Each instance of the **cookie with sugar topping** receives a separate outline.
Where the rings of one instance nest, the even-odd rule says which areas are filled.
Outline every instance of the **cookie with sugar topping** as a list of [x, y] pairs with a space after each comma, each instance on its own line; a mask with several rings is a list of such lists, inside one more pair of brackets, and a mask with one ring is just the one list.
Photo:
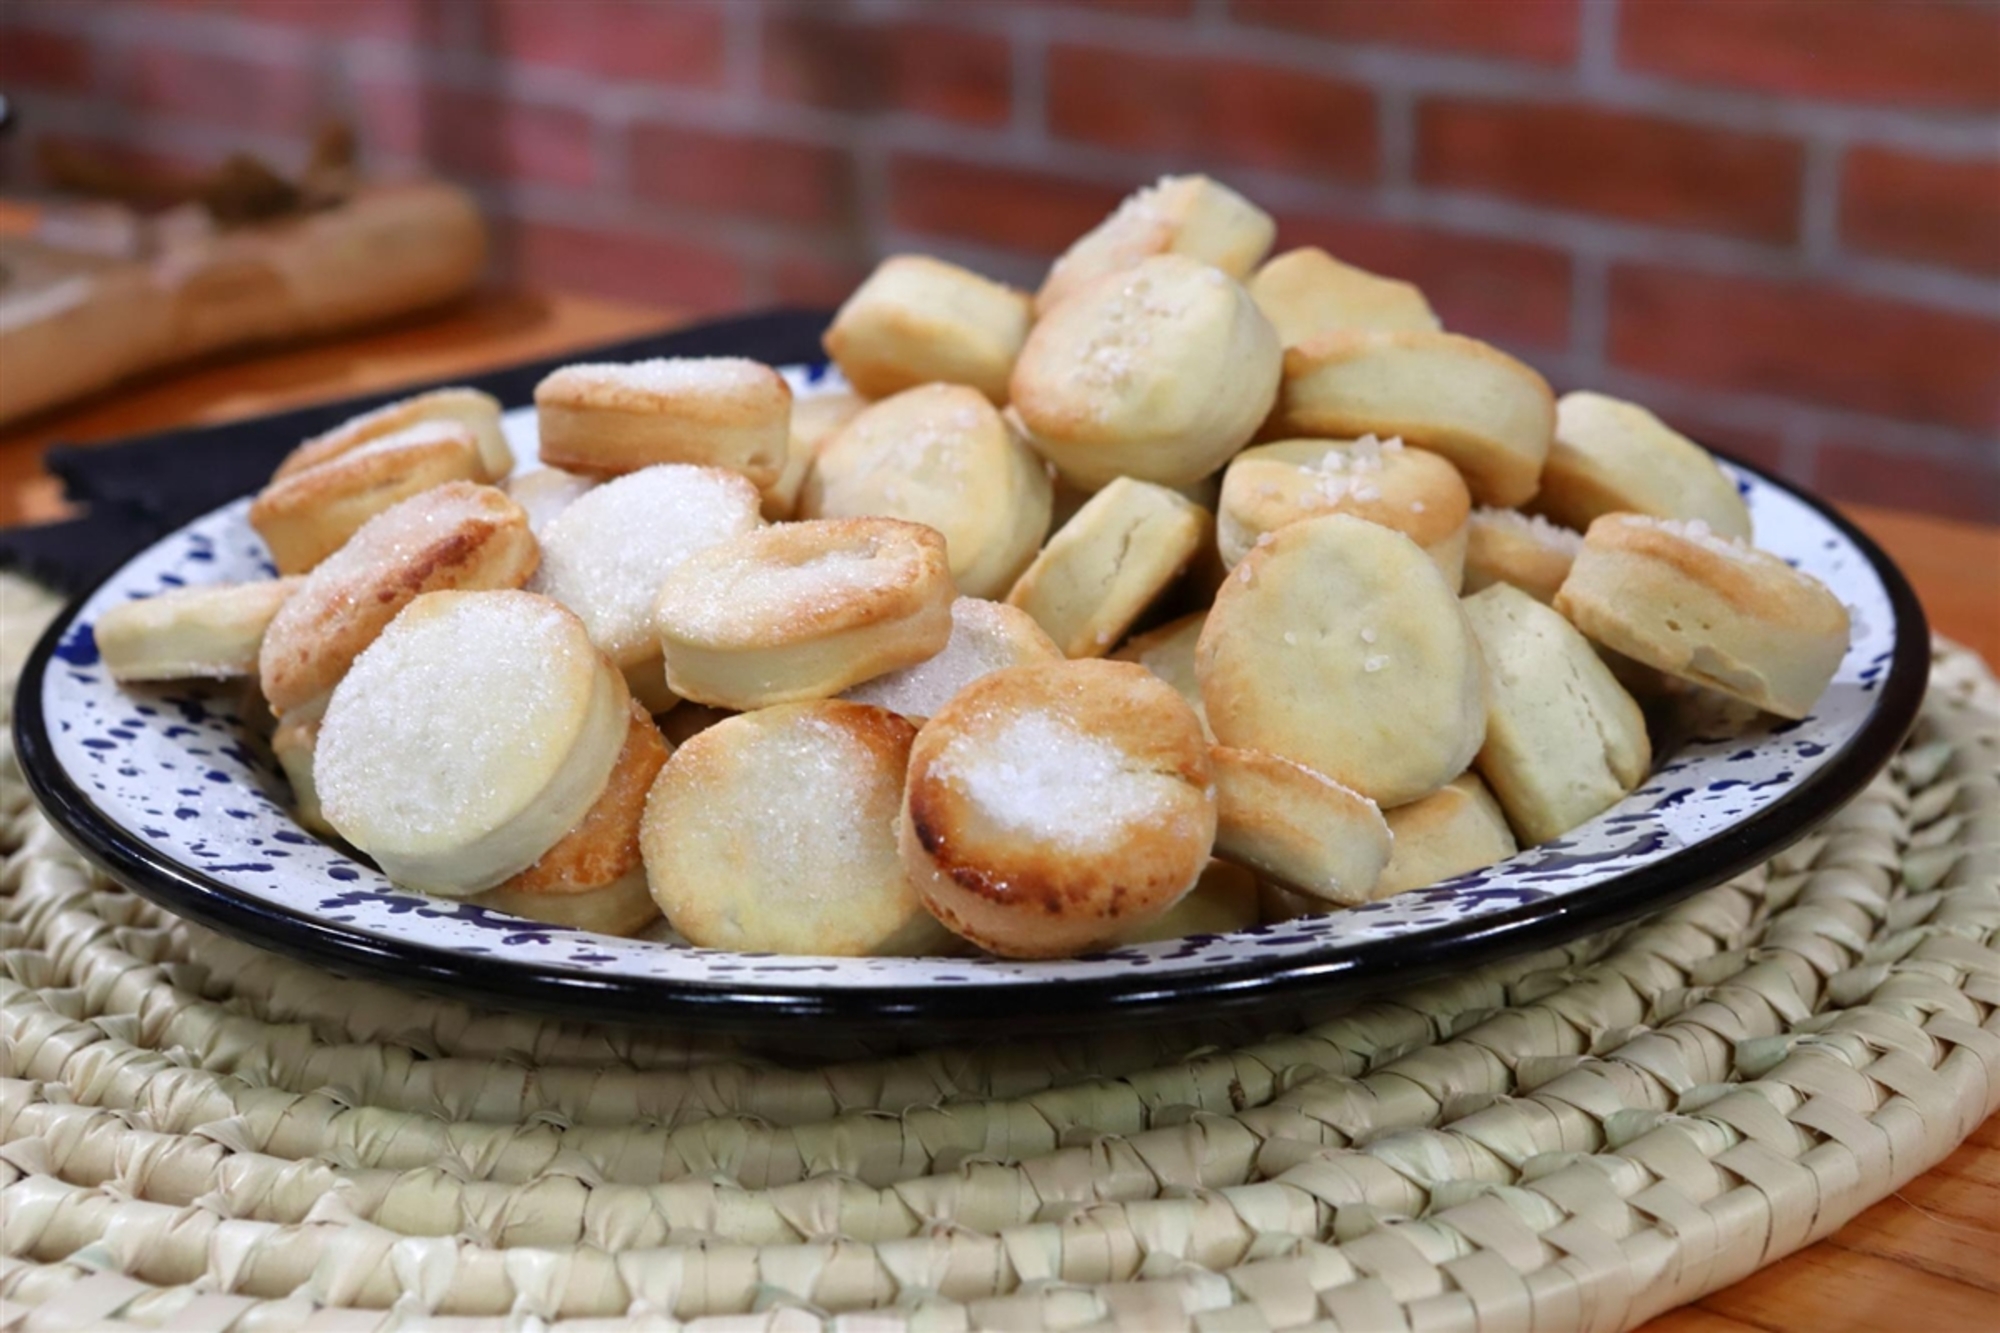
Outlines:
[[1473, 510], [1468, 521], [1464, 589], [1470, 595], [1498, 583], [1515, 586], [1544, 604], [1551, 604], [1582, 546], [1583, 534], [1558, 525], [1541, 516], [1510, 509], [1480, 507]]
[[494, 483], [510, 475], [515, 462], [501, 426], [502, 409], [498, 400], [479, 390], [452, 386], [413, 395], [359, 415], [301, 444], [281, 462], [272, 479], [281, 479], [323, 463], [372, 442], [423, 423], [451, 423], [464, 428], [475, 439], [482, 466], [481, 479]]
[[969, 386], [997, 405], [1006, 402], [1009, 376], [1033, 318], [1033, 303], [1026, 294], [951, 263], [921, 255], [897, 255], [885, 259], [841, 306], [823, 339], [826, 351], [855, 390], [869, 398], [882, 398], [922, 384], [938, 382]]
[[888, 710], [847, 701], [825, 700], [767, 708], [729, 718], [688, 739], [661, 770], [646, 802], [640, 839], [652, 895], [675, 929], [702, 947], [799, 955], [877, 956], [951, 952], [956, 941], [927, 913], [904, 870], [895, 834], [914, 726]]
[[303, 574], [340, 547], [365, 521], [405, 498], [446, 482], [485, 480], [476, 436], [459, 421], [435, 418], [377, 437], [318, 464], [277, 476], [255, 497], [247, 519], [266, 544], [281, 574]]
[[1194, 483], [1221, 467], [1254, 434], [1276, 397], [1282, 361], [1277, 336], [1242, 286], [1221, 270], [1182, 255], [1153, 257], [1087, 284], [1035, 325], [1014, 368], [1010, 402], [1033, 447], [1079, 488], [1098, 489], [1121, 475], [1172, 487]]
[[664, 712], [675, 703], [662, 671], [652, 608], [663, 579], [695, 553], [762, 527], [760, 492], [744, 477], [726, 469], [667, 463], [615, 478], [577, 498], [541, 532], [542, 563], [529, 587], [575, 610], [597, 643], [625, 673], [635, 695], [653, 712]]
[[945, 648], [951, 636], [953, 589], [942, 535], [919, 524], [881, 517], [784, 523], [710, 547], [680, 564], [660, 586], [654, 612], [669, 687], [686, 698], [718, 707], [749, 709], [829, 697], [866, 680], [924, 661]]
[[1370, 798], [1386, 809], [1429, 794], [1469, 765], [1485, 736], [1485, 674], [1478, 646], [1457, 599], [1432, 560], [1402, 533], [1345, 514], [1333, 514], [1291, 523], [1254, 548], [1224, 582], [1196, 647], [1196, 668], [1211, 729], [1220, 745], [1266, 751], [1308, 767]]
[[1448, 333], [1350, 331], [1313, 337], [1284, 351], [1284, 379], [1275, 408], [1263, 432], [1265, 438], [1391, 436], [1446, 457], [1463, 475], [1474, 499], [1486, 505], [1520, 505], [1535, 494], [1555, 429], [1555, 399], [1545, 380], [1532, 368], [1482, 342]]
[[1067, 657], [1095, 657], [1107, 654], [1172, 583], [1208, 541], [1213, 526], [1209, 513], [1168, 488], [1120, 477], [1097, 493], [1052, 537], [1008, 593], [1007, 603], [1026, 612], [1045, 630]]
[[628, 738], [630, 698], [620, 673], [594, 645], [576, 615], [548, 599], [520, 591], [434, 592], [413, 600], [356, 661], [336, 688], [322, 719], [312, 765], [323, 817], [348, 841], [374, 858], [388, 877], [400, 886], [453, 896], [482, 893], [532, 866], [582, 820], [604, 791]]
[[1260, 888], [1257, 876], [1247, 868], [1222, 860], [1212, 858], [1192, 889], [1161, 916], [1118, 935], [1116, 943], [1121, 946], [1178, 940], [1189, 935], [1211, 935], [1248, 929], [1258, 924], [1260, 917]]
[[1478, 775], [1468, 771], [1425, 798], [1385, 812], [1393, 840], [1393, 852], [1378, 881], [1374, 895], [1379, 899], [1412, 889], [1423, 888], [1497, 863], [1517, 853], [1517, 841], [1498, 802]]
[[1643, 781], [1651, 767], [1651, 747], [1643, 714], [1584, 637], [1562, 615], [1517, 588], [1500, 583], [1464, 600], [1464, 609], [1482, 648], [1489, 679], [1486, 738], [1475, 763], [1523, 844], [1533, 845], [1558, 837], [1614, 805]]
[[1211, 265], [1240, 280], [1251, 273], [1268, 252], [1276, 231], [1271, 218], [1237, 193], [1203, 175], [1167, 176], [1127, 197], [1110, 217], [1072, 244], [1055, 262], [1035, 298], [1035, 315], [1040, 318], [1090, 283], [1159, 255], [1178, 254]]
[[1211, 750], [1218, 804], [1215, 855], [1244, 866], [1292, 890], [1335, 906], [1352, 906], [1369, 901], [1392, 848], [1389, 829], [1376, 803], [1308, 767], [1266, 752], [1215, 746]]
[[1193, 712], [1173, 689], [1137, 665], [1091, 660], [1008, 668], [973, 682], [924, 725], [911, 750], [899, 838], [904, 866], [929, 910], [952, 931], [994, 953], [1023, 958], [1068, 956], [1125, 936], [1166, 912], [1193, 886], [1209, 860], [1217, 822], [1209, 751]]
[[1350, 330], [1437, 331], [1442, 327], [1420, 290], [1410, 283], [1380, 276], [1339, 261], [1318, 247], [1302, 247], [1271, 258], [1245, 284], [1280, 336], [1283, 346], [1294, 346], [1319, 335]]
[[337, 837], [338, 833], [326, 820], [322, 811], [313, 774], [313, 764], [321, 718], [317, 716], [302, 717], [296, 714], [279, 720], [271, 736], [271, 749], [292, 789], [291, 811], [300, 826], [322, 836]]
[[1327, 513], [1346, 513], [1405, 533], [1431, 556], [1455, 592], [1462, 580], [1470, 497], [1462, 478], [1452, 465], [1429, 451], [1405, 448], [1400, 439], [1378, 440], [1371, 436], [1357, 441], [1291, 440], [1255, 446], [1240, 453], [1226, 469], [1217, 520], [1217, 546], [1224, 564], [1232, 569], [1261, 537], [1294, 521]]
[[1708, 452], [1670, 427], [1643, 407], [1598, 393], [1577, 390], [1558, 399], [1556, 430], [1532, 509], [1569, 528], [1585, 531], [1596, 518], [1609, 513], [1627, 512], [1672, 519], [1699, 520], [1721, 536], [1750, 540], [1753, 531], [1748, 508], [1733, 482]]
[[271, 620], [302, 582], [293, 578], [170, 589], [146, 598], [120, 603], [105, 610], [90, 628], [104, 666], [120, 682], [199, 678], [220, 679], [256, 675], [260, 646]]
[[415, 597], [434, 591], [512, 589], [523, 585], [535, 570], [540, 556], [523, 511], [494, 486], [454, 481], [413, 496], [368, 520], [344, 546], [313, 569], [272, 617], [260, 646], [258, 672], [264, 695], [276, 715], [316, 711], [356, 659]]
[[792, 393], [782, 376], [765, 364], [744, 358], [659, 358], [629, 363], [581, 363], [558, 368], [535, 387], [541, 459], [552, 465], [589, 474], [623, 474], [658, 464], [679, 463], [720, 467], [740, 472], [760, 488], [776, 481], [785, 467]]
[[927, 525], [943, 533], [954, 584], [967, 597], [1002, 596], [1034, 557], [1049, 527], [1051, 484], [1041, 460], [1014, 434], [999, 412], [974, 389], [955, 384], [926, 384], [873, 403], [849, 421], [820, 446], [799, 497], [798, 512], [805, 519], [887, 516]]
[[1591, 639], [1645, 665], [1791, 719], [1805, 718], [1831, 681], [1847, 649], [1851, 624], [1845, 607], [1826, 586], [1777, 557], [1711, 530], [1704, 522], [1612, 513], [1593, 522], [1569, 575], [1555, 597], [1555, 607]]
[[660, 920], [661, 913], [649, 890], [640, 844], [641, 821], [648, 795], [671, 750], [646, 709], [635, 700], [628, 703], [625, 738], [603, 790], [582, 818], [532, 865], [474, 899], [483, 906], [531, 919], [614, 935], [634, 935]]
[[852, 701], [877, 705], [919, 722], [928, 718], [971, 682], [991, 672], [1011, 666], [1063, 660], [1059, 648], [1029, 615], [1009, 605], [961, 596], [951, 604], [952, 632], [944, 649], [931, 658], [851, 687], [841, 697]]

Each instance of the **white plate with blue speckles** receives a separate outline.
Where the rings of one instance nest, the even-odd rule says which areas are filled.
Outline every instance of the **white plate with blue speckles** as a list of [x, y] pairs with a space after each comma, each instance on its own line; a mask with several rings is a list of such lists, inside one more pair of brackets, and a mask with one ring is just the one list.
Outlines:
[[[1580, 935], [1659, 908], [1770, 857], [1839, 808], [1885, 764], [1913, 722], [1928, 672], [1927, 628], [1908, 585], [1879, 549], [1827, 507], [1751, 469], [1730, 464], [1752, 511], [1758, 542], [1831, 586], [1852, 611], [1853, 640], [1832, 684], [1810, 717], [1794, 724], [1762, 717], [1746, 732], [1687, 741], [1631, 797], [1571, 834], [1472, 875], [1336, 914], [1041, 963], [965, 957], [846, 959], [737, 954], [558, 928], [396, 888], [370, 865], [302, 830], [288, 813], [289, 788], [248, 716], [244, 688], [190, 684], [122, 689], [98, 665], [90, 628], [106, 607], [175, 587], [269, 577], [272, 568], [239, 500], [203, 517], [136, 556], [60, 616], [25, 668], [16, 714], [17, 744], [32, 787], [67, 835], [116, 878], [165, 907], [232, 935], [342, 971], [435, 989], [491, 1005], [799, 1038], [810, 1031], [934, 1037], [1074, 1026], [1081, 1014], [1116, 1020], [1191, 1017], [1314, 1005]], [[532, 459], [533, 413], [509, 413], [509, 438]], [[802, 390], [822, 376], [798, 371]]]

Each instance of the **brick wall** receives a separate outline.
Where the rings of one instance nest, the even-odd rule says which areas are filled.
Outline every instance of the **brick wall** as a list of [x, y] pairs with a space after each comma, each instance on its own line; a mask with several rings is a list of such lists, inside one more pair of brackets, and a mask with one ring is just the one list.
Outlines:
[[2000, 3], [1969, 0], [706, 0], [379, 0], [8, 0], [0, 13], [0, 79], [24, 109], [8, 179], [22, 182], [28, 139], [42, 133], [174, 160], [204, 160], [237, 145], [293, 156], [319, 116], [351, 117], [377, 166], [433, 168], [477, 187], [501, 227], [501, 264], [527, 280], [704, 310], [838, 299], [881, 253], [927, 249], [1031, 286], [1048, 258], [1135, 184], [1166, 170], [1209, 169], [1277, 214], [1282, 245], [1309, 243], [1424, 286], [1448, 324], [1523, 354], [1561, 386], [1593, 385], [1646, 401], [1694, 434], [1838, 495], [2000, 521]]

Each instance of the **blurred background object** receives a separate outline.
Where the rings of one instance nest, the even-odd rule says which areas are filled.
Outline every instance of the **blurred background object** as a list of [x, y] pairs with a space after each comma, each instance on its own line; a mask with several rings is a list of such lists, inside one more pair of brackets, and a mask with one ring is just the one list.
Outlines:
[[698, 311], [839, 300], [886, 253], [926, 250], [1032, 287], [1049, 258], [1136, 185], [1168, 170], [1206, 169], [1276, 214], [1281, 248], [1307, 243], [1422, 286], [1447, 324], [1528, 358], [1562, 388], [1590, 385], [1645, 402], [1692, 435], [1838, 497], [2000, 521], [2000, 5], [1980, 0], [472, 0], [10, 0], [0, 11], [0, 85], [17, 109], [0, 168], [10, 193], [47, 186], [37, 164], [80, 151], [148, 170], [188, 173], [244, 150], [274, 162], [301, 163], [323, 122], [351, 122], [370, 170], [432, 171], [473, 187], [493, 224], [498, 278]]

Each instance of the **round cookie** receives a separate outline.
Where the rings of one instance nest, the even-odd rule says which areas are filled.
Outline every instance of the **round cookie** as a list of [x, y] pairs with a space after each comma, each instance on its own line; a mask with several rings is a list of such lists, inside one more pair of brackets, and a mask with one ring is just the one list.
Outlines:
[[345, 839], [373, 857], [393, 883], [457, 897], [482, 892], [529, 868], [583, 819], [604, 790], [628, 735], [630, 698], [618, 670], [596, 649], [578, 618], [555, 602], [521, 591], [430, 593], [411, 602], [357, 660], [334, 691], [321, 724], [312, 766], [323, 816]]
[[524, 512], [495, 487], [457, 481], [415, 495], [369, 520], [343, 547], [314, 568], [271, 619], [259, 650], [259, 676], [263, 692], [275, 715], [315, 711], [357, 658], [396, 616], [419, 595], [442, 590], [517, 589], [535, 571], [539, 555]]
[[1239, 280], [1251, 273], [1268, 252], [1276, 231], [1271, 218], [1234, 191], [1202, 175], [1165, 177], [1127, 197], [1110, 217], [1072, 244], [1053, 264], [1035, 299], [1035, 316], [1043, 319], [1062, 302], [1101, 277], [1133, 267], [1150, 257], [1173, 253], [1204, 262]]
[[763, 709], [724, 720], [686, 741], [662, 769], [647, 800], [641, 836], [646, 870], [655, 900], [675, 928], [698, 946], [744, 951], [840, 956], [905, 955], [947, 951], [951, 937], [929, 916], [904, 871], [896, 840], [905, 766], [916, 729], [885, 709], [842, 701], [824, 700]]
[[483, 465], [473, 433], [457, 421], [431, 419], [379, 437], [324, 462], [273, 479], [252, 502], [247, 519], [266, 544], [281, 575], [303, 574], [339, 548], [367, 519], [414, 494], [451, 481], [483, 481]]
[[969, 386], [996, 404], [1006, 403], [1009, 376], [1034, 316], [1028, 295], [955, 265], [926, 256], [900, 255], [885, 259], [840, 308], [822, 341], [828, 354], [860, 395], [879, 399], [925, 383], [939, 382]]
[[1479, 507], [1470, 514], [1465, 560], [1464, 592], [1473, 594], [1497, 583], [1515, 586], [1544, 604], [1551, 604], [1582, 546], [1583, 534], [1557, 525], [1540, 516], [1509, 509]]
[[925, 524], [944, 534], [953, 581], [963, 595], [982, 598], [1002, 596], [1033, 558], [1048, 529], [1052, 487], [1041, 460], [1018, 439], [996, 409], [971, 387], [928, 383], [871, 404], [830, 437], [818, 450], [798, 499], [798, 516], [809, 519], [879, 516]]
[[429, 391], [390, 403], [353, 418], [301, 444], [281, 462], [272, 479], [282, 479], [375, 441], [422, 423], [439, 422], [457, 424], [473, 434], [482, 463], [482, 480], [497, 482], [510, 474], [515, 463], [501, 426], [500, 401], [477, 389], [453, 387]]
[[920, 722], [932, 715], [967, 685], [990, 672], [1012, 666], [1062, 660], [1063, 654], [1028, 614], [1008, 605], [961, 596], [951, 604], [952, 634], [944, 649], [923, 662], [870, 679], [847, 690], [841, 698], [882, 707]]
[[661, 913], [651, 895], [644, 870], [639, 839], [642, 816], [651, 786], [670, 755], [669, 747], [645, 708], [635, 699], [628, 704], [625, 740], [602, 792], [583, 818], [532, 865], [476, 898], [481, 905], [530, 919], [616, 935], [634, 935], [659, 920]]
[[1215, 855], [1244, 866], [1292, 890], [1333, 905], [1352, 906], [1369, 901], [1391, 849], [1390, 832], [1379, 807], [1373, 801], [1300, 764], [1260, 751], [1214, 746], [1211, 751], [1218, 807]]
[[558, 368], [535, 387], [541, 458], [549, 464], [592, 475], [629, 473], [658, 464], [680, 463], [720, 467], [740, 472], [758, 487], [777, 482], [785, 465], [792, 394], [784, 379], [770, 367], [741, 357], [661, 358], [630, 363], [578, 364]]
[[223, 679], [256, 674], [261, 643], [271, 620], [303, 581], [297, 577], [246, 583], [170, 589], [144, 599], [120, 603], [104, 611], [90, 628], [104, 665], [114, 679], [123, 682], [200, 678]]
[[1399, 439], [1354, 441], [1292, 440], [1256, 446], [1240, 453], [1226, 469], [1217, 519], [1217, 546], [1224, 565], [1232, 569], [1261, 537], [1297, 520], [1327, 513], [1346, 513], [1405, 533], [1431, 556], [1455, 592], [1462, 582], [1470, 498], [1462, 478], [1450, 463], [1427, 451], [1405, 448]]
[[669, 463], [612, 479], [575, 500], [542, 531], [542, 565], [529, 587], [575, 610], [596, 642], [626, 674], [635, 695], [653, 711], [665, 712], [674, 702], [663, 676], [653, 610], [658, 590], [668, 574], [699, 551], [761, 528], [761, 495], [747, 479], [726, 469]]
[[654, 612], [669, 686], [678, 694], [704, 704], [745, 710], [828, 697], [863, 681], [926, 660], [944, 649], [951, 635], [953, 590], [942, 536], [928, 527], [892, 519], [862, 518], [782, 524], [702, 550], [675, 569], [660, 586]]
[[1751, 515], [1734, 483], [1703, 448], [1676, 432], [1645, 408], [1598, 393], [1577, 390], [1558, 399], [1555, 435], [1533, 505], [1536, 512], [1580, 533], [1604, 513], [1627, 512], [1671, 519], [1700, 520], [1722, 536], [1751, 540]]
[[1474, 762], [1525, 846], [1556, 838], [1615, 804], [1643, 781], [1651, 767], [1651, 747], [1642, 711], [1599, 658], [1588, 640], [1557, 612], [1512, 586], [1499, 583], [1463, 601], [1487, 665], [1489, 702], [1485, 743]]
[[1516, 506], [1534, 496], [1555, 429], [1555, 400], [1545, 380], [1530, 367], [1481, 342], [1444, 332], [1335, 332], [1285, 350], [1283, 384], [1265, 436], [1351, 438], [1367, 434], [1396, 437], [1445, 457], [1460, 471], [1475, 501], [1488, 505]]
[[1069, 658], [1106, 655], [1208, 541], [1212, 523], [1208, 512], [1164, 487], [1120, 477], [1097, 493], [1053, 536], [1008, 593], [1007, 602], [1030, 615]]
[[974, 681], [921, 729], [911, 752], [899, 840], [905, 867], [930, 911], [954, 932], [1003, 957], [1066, 957], [1116, 939], [1166, 912], [1196, 881], [1209, 859], [1216, 817], [1209, 752], [1193, 713], [1173, 689], [1137, 665], [1091, 660], [1009, 668]]
[[1246, 283], [1249, 292], [1276, 329], [1283, 346], [1292, 347], [1323, 334], [1353, 330], [1436, 331], [1442, 327], [1418, 287], [1342, 263], [1317, 247], [1304, 247], [1270, 258]]
[[1097, 279], [1037, 322], [1014, 368], [1010, 401], [1033, 446], [1074, 485], [1095, 490], [1121, 475], [1172, 487], [1194, 483], [1217, 469], [1253, 437], [1276, 397], [1282, 361], [1277, 336], [1240, 284], [1216, 268], [1179, 255], [1164, 255]]
[[294, 715], [277, 722], [271, 737], [271, 748], [292, 789], [291, 811], [300, 826], [323, 837], [338, 837], [338, 832], [325, 820], [312, 772], [321, 718]]
[[1554, 607], [1593, 640], [1647, 666], [1721, 692], [1785, 718], [1804, 719], [1832, 679], [1848, 647], [1850, 624], [1846, 608], [1824, 585], [1775, 556], [1717, 534], [1700, 521], [1666, 520], [1614, 513], [1593, 521], [1570, 573], [1556, 597]]
[[1378, 881], [1375, 892], [1377, 899], [1441, 882], [1483, 868], [1515, 855], [1519, 846], [1498, 802], [1477, 775], [1467, 772], [1429, 796], [1385, 813], [1393, 839], [1393, 852]]
[[1317, 771], [1389, 808], [1427, 795], [1467, 767], [1483, 741], [1486, 707], [1484, 673], [1478, 646], [1457, 599], [1432, 561], [1408, 537], [1379, 525], [1339, 513], [1289, 524], [1251, 551], [1220, 589], [1196, 649], [1196, 667], [1211, 729], [1221, 745], [1273, 753]]

